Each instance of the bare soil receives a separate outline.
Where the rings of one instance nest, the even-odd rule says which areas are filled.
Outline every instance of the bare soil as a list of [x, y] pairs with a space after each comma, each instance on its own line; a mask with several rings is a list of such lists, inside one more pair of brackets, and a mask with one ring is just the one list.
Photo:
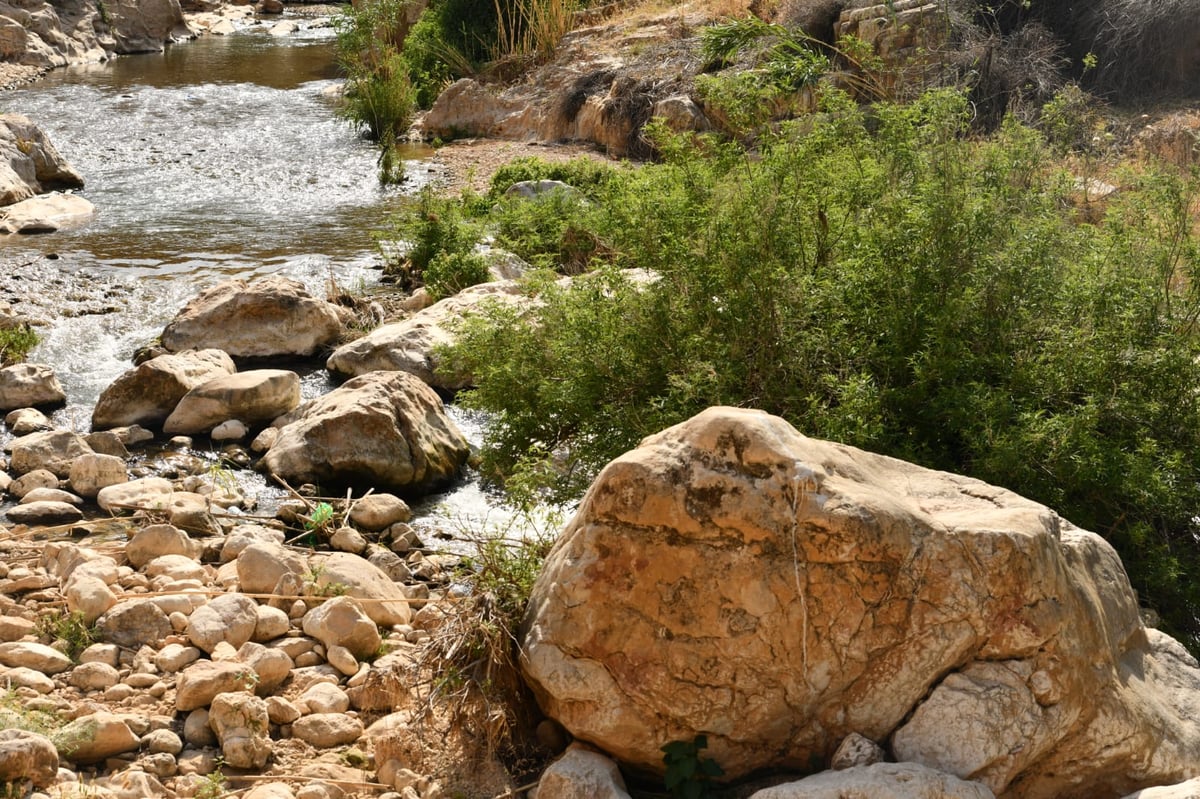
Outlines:
[[435, 169], [440, 173], [436, 179], [438, 187], [448, 193], [457, 195], [467, 188], [482, 193], [488, 189], [491, 178], [499, 168], [519, 158], [533, 157], [552, 162], [564, 162], [583, 157], [612, 163], [612, 159], [591, 147], [578, 144], [540, 144], [488, 139], [465, 139], [452, 142], [439, 148], [431, 161]]

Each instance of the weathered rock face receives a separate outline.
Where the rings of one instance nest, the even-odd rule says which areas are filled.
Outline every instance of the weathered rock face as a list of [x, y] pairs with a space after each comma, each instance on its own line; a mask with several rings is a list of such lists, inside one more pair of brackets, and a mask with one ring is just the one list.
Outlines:
[[470, 454], [467, 442], [446, 414], [439, 396], [421, 381], [405, 372], [374, 372], [353, 379], [321, 398], [308, 402], [278, 422], [281, 428], [278, 437], [262, 460], [269, 471], [295, 484], [304, 482], [345, 483], [364, 482], [385, 489], [423, 491], [451, 480]]
[[342, 322], [336, 306], [312, 296], [298, 281], [272, 275], [249, 283], [243, 280], [225, 281], [203, 292], [186, 305], [166, 327], [161, 336], [162, 345], [172, 353], [188, 349], [213, 348], [222, 350], [234, 357], [253, 358], [294, 355], [308, 356], [334, 343], [341, 334]]
[[575, 735], [634, 765], [660, 771], [659, 746], [707, 733], [710, 753], [732, 778], [765, 767], [808, 767], [811, 757], [826, 762], [839, 742], [853, 731], [890, 744], [898, 756], [985, 785], [1000, 797], [1111, 796], [1193, 775], [1200, 760], [1200, 671], [1178, 643], [1144, 627], [1117, 554], [1100, 538], [1070, 525], [1046, 508], [994, 486], [802, 436], [780, 419], [752, 411], [716, 408], [649, 439], [605, 468], [557, 544], [534, 590], [523, 641], [523, 667], [544, 709]]
[[458, 390], [470, 384], [470, 376], [438, 374], [435, 348], [452, 343], [454, 339], [447, 322], [459, 320], [477, 310], [484, 302], [517, 303], [522, 297], [521, 290], [515, 281], [497, 281], [470, 287], [423, 310], [406, 320], [381, 326], [365, 336], [339, 347], [327, 360], [326, 368], [339, 375], [358, 376], [374, 371], [404, 371], [414, 375], [435, 388]]
[[824, 772], [799, 781], [761, 790], [751, 795], [750, 799], [847, 799], [861, 797], [865, 799], [993, 799], [993, 793], [980, 783], [962, 780], [947, 774], [913, 763], [881, 763], [870, 766], [861, 766], [839, 771]]
[[[54, 189], [82, 188], [84, 184], [82, 178], [58, 152], [41, 129], [22, 114], [5, 114], [0, 116], [0, 205], [10, 205]], [[0, 25], [0, 42], [7, 29]], [[0, 3], [0, 14], [4, 13], [4, 6]], [[0, 43], [0, 53], [4, 49]]]
[[105, 7], [111, 26], [111, 32], [117, 53], [158, 52], [163, 51], [165, 43], [191, 38], [192, 34], [184, 20], [179, 0], [106, 0]]
[[96, 430], [135, 424], [157, 426], [162, 424], [187, 392], [213, 378], [234, 373], [236, 368], [230, 356], [221, 350], [210, 349], [167, 354], [153, 358], [124, 373], [101, 394], [93, 412], [92, 425]]

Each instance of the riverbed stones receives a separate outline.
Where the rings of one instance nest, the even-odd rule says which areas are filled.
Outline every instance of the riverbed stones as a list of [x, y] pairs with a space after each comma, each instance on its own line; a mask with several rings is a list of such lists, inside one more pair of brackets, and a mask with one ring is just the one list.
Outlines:
[[292, 724], [292, 732], [295, 737], [313, 746], [320, 748], [328, 748], [347, 745], [355, 742], [362, 736], [364, 729], [362, 722], [357, 718], [338, 713], [317, 713], [302, 717]]
[[164, 354], [144, 362], [123, 374], [102, 392], [93, 411], [92, 424], [96, 430], [134, 425], [161, 426], [187, 392], [214, 378], [235, 373], [236, 367], [228, 354], [218, 349], [203, 349]]
[[0, 729], [0, 784], [19, 784], [27, 782], [36, 788], [45, 788], [52, 784], [57, 774], [59, 763], [58, 753], [53, 743], [47, 738], [39, 734], [20, 729]]
[[305, 556], [278, 543], [260, 541], [250, 544], [241, 551], [236, 560], [236, 566], [238, 581], [242, 591], [253, 594], [265, 594], [275, 592], [276, 587], [285, 575], [292, 575], [298, 578], [308, 574], [308, 561]]
[[571, 745], [561, 756], [544, 771], [538, 783], [536, 797], [555, 799], [630, 799], [624, 779], [616, 763], [609, 758], [589, 747], [577, 743]]
[[327, 370], [342, 376], [355, 377], [375, 371], [402, 371], [412, 374], [433, 387], [453, 391], [471, 385], [470, 375], [440, 373], [437, 352], [439, 347], [453, 343], [452, 325], [489, 304], [511, 305], [529, 301], [517, 281], [496, 281], [469, 287], [451, 297], [446, 298], [402, 321], [381, 326], [362, 337], [341, 346], [332, 353], [326, 363]]
[[281, 432], [262, 460], [268, 471], [292, 483], [369, 484], [385, 490], [416, 492], [429, 491], [452, 480], [469, 456], [469, 446], [446, 412], [438, 394], [418, 379], [404, 372], [374, 372], [352, 379], [325, 396], [310, 401], [276, 422]]
[[163, 427], [165, 434], [188, 434], [207, 433], [223, 422], [233, 419], [250, 424], [269, 422], [295, 408], [300, 404], [300, 378], [293, 371], [274, 369], [259, 369], [214, 378], [188, 391], [165, 421]]
[[661, 771], [661, 743], [708, 734], [707, 751], [732, 779], [759, 769], [827, 760], [850, 732], [891, 742], [896, 756], [1026, 799], [1072, 795], [1112, 795], [1178, 778], [1200, 760], [1200, 670], [1178, 643], [1141, 625], [1137, 604], [1114, 550], [1098, 536], [1075, 528], [1041, 505], [983, 483], [802, 436], [781, 419], [753, 411], [716, 407], [653, 437], [605, 467], [555, 546], [533, 590], [522, 649], [522, 665], [543, 709], [576, 736], [639, 768]]
[[61, 384], [51, 367], [43, 364], [29, 363], [22, 363], [0, 368], [0, 412], [29, 407], [59, 405], [65, 402], [66, 396]]
[[237, 358], [260, 358], [284, 356], [309, 356], [336, 342], [342, 331], [341, 315], [335, 305], [312, 296], [300, 282], [279, 276], [270, 276], [250, 282], [239, 279], [220, 283], [204, 291], [186, 305], [166, 327], [161, 336], [162, 345], [171, 352], [208, 347], [220, 349]]

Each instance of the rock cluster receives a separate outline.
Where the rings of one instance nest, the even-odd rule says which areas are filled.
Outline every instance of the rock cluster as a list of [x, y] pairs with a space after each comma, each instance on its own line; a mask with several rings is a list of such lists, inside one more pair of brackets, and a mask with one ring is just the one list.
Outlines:
[[[0, 781], [59, 795], [97, 769], [103, 776], [88, 778], [89, 796], [150, 799], [195, 795], [206, 784], [247, 772], [278, 775], [273, 796], [312, 799], [392, 791], [394, 799], [432, 799], [444, 795], [437, 780], [391, 762], [380, 784], [365, 722], [383, 717], [392, 735], [409, 730], [411, 717], [387, 719], [370, 684], [396, 685], [430, 639], [426, 621], [439, 615], [413, 610], [437, 605], [429, 594], [444, 581], [446, 561], [409, 547], [404, 558], [375, 543], [362, 556], [343, 552], [318, 553], [286, 546], [280, 526], [222, 520], [214, 532], [197, 535], [141, 515], [124, 522], [127, 541], [84, 546], [63, 539], [39, 544], [19, 536], [0, 541], [0, 678], [10, 691], [0, 698]], [[407, 563], [405, 583], [394, 581], [373, 563], [389, 558]], [[56, 602], [67, 611], [48, 612]]]

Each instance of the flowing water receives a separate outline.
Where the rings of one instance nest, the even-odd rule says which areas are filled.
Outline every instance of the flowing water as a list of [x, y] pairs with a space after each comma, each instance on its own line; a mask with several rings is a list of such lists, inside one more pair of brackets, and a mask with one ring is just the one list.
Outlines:
[[[56, 70], [36, 83], [2, 96], [3, 111], [23, 113], [39, 124], [87, 183], [81, 193], [97, 207], [96, 219], [78, 230], [0, 240], [0, 256], [9, 266], [3, 289], [19, 311], [47, 322], [37, 329], [43, 340], [29, 359], [54, 366], [70, 401], [54, 418], [59, 424], [86, 432], [98, 393], [129, 367], [131, 353], [154, 340], [177, 310], [200, 289], [226, 278], [280, 273], [304, 281], [314, 293], [324, 294], [331, 281], [344, 288], [369, 290], [377, 282], [375, 232], [386, 228], [387, 215], [426, 178], [427, 168], [418, 158], [408, 161], [407, 181], [400, 187], [382, 187], [377, 180], [376, 150], [335, 115], [332, 94], [337, 87], [332, 28], [323, 20], [303, 19], [297, 34], [274, 38], [260, 25], [229, 36], [209, 36], [153, 54], [120, 57], [107, 64]], [[492, 498], [474, 483], [424, 504], [430, 518], [444, 522], [490, 515]], [[322, 369], [304, 378], [304, 395], [313, 396], [331, 388]], [[477, 419], [455, 412], [469, 438], [481, 435]], [[253, 490], [269, 503], [273, 491], [250, 479]]]

